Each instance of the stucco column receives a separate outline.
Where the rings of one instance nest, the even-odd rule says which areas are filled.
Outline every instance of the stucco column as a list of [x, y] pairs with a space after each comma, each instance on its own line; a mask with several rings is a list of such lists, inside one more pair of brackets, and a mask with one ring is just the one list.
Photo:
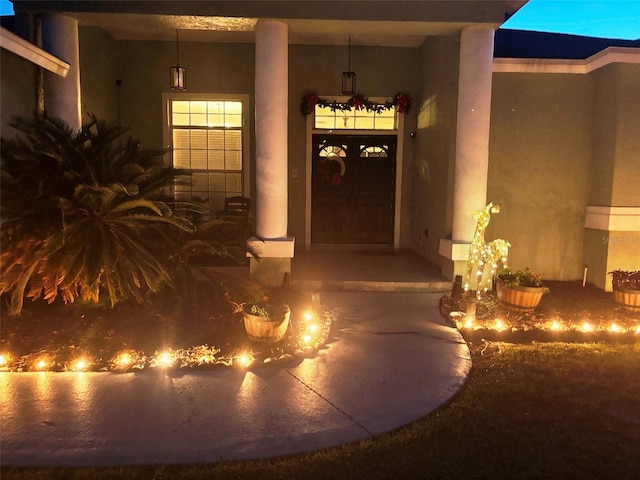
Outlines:
[[473, 237], [475, 226], [472, 212], [483, 208], [487, 200], [487, 187], [492, 76], [494, 28], [489, 26], [471, 26], [462, 30], [460, 51], [455, 162], [454, 181], [452, 236], [451, 240], [442, 240], [440, 246], [440, 254], [454, 263], [452, 271], [445, 272], [452, 277], [462, 272], [463, 265], [459, 263], [467, 259], [469, 245]]
[[256, 232], [258, 237], [265, 239], [279, 239], [287, 236], [287, 139], [288, 105], [288, 32], [286, 24], [274, 21], [259, 21], [256, 27], [255, 52], [256, 156]]
[[42, 19], [43, 50], [48, 52], [69, 64], [70, 68], [66, 77], [61, 77], [50, 72], [45, 72], [44, 79], [45, 103], [45, 110], [50, 117], [58, 117], [65, 121], [72, 129], [77, 130], [81, 129], [81, 96], [79, 54], [78, 22], [73, 18], [59, 14], [46, 14]]
[[252, 279], [266, 286], [280, 286], [289, 273], [293, 249], [294, 239], [287, 237], [288, 199], [287, 175], [288, 170], [288, 26], [283, 22], [262, 20], [256, 25], [255, 40], [255, 88], [256, 160], [256, 239], [250, 239], [249, 244], [259, 252], [260, 260], [251, 259], [250, 271]]

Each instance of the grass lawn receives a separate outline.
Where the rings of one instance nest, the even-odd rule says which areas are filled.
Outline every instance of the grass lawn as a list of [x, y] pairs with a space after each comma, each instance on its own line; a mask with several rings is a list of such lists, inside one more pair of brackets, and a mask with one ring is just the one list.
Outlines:
[[2, 479], [288, 479], [486, 479], [507, 478], [530, 479], [640, 479], [640, 341], [636, 339], [626, 343], [540, 343], [520, 344], [482, 341], [477, 334], [468, 339], [474, 366], [467, 385], [450, 403], [432, 414], [406, 427], [370, 440], [297, 456], [252, 462], [233, 462], [211, 465], [204, 465], [86, 468], [2, 469]]

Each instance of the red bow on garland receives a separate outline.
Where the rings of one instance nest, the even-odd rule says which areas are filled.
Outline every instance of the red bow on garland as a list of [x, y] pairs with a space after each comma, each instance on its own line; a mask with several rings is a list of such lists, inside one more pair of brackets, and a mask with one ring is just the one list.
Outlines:
[[397, 109], [398, 113], [404, 113], [408, 111], [410, 105], [409, 98], [406, 94], [398, 93], [394, 98], [394, 103]]

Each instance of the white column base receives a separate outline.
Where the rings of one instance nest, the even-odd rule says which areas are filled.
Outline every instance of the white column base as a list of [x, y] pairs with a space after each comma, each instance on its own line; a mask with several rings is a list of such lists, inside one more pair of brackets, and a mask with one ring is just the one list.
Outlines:
[[[262, 240], [256, 237], [252, 237], [247, 240], [247, 245], [249, 249], [255, 251], [260, 258], [294, 258], [294, 253], [295, 237], [288, 237], [280, 239], [276, 239]], [[247, 253], [247, 257], [253, 257], [252, 253]]]
[[250, 253], [246, 253], [250, 260], [250, 279], [255, 282], [265, 287], [280, 287], [284, 285], [286, 279], [291, 275], [291, 260], [294, 256], [295, 237], [289, 237], [273, 240], [261, 240], [255, 237], [252, 237], [246, 242], [249, 249], [256, 252], [258, 259]]
[[450, 239], [441, 239], [439, 245], [439, 254], [447, 259], [457, 261], [464, 260], [464, 261], [468, 260], [469, 250], [471, 242], [462, 242], [454, 241]]
[[444, 277], [450, 280], [454, 280], [457, 275], [464, 275], [466, 271], [470, 245], [470, 243], [464, 242], [454, 241], [450, 239], [441, 239], [439, 246], [439, 253], [444, 259], [441, 265], [441, 272]]

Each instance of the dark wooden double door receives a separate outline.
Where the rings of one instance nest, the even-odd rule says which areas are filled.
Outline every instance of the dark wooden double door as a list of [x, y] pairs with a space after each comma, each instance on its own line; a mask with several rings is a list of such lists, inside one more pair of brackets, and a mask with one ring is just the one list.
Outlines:
[[313, 244], [393, 245], [394, 236], [394, 222], [396, 178], [396, 136], [384, 135], [345, 135], [315, 134], [313, 138], [312, 175], [312, 210], [311, 235]]

